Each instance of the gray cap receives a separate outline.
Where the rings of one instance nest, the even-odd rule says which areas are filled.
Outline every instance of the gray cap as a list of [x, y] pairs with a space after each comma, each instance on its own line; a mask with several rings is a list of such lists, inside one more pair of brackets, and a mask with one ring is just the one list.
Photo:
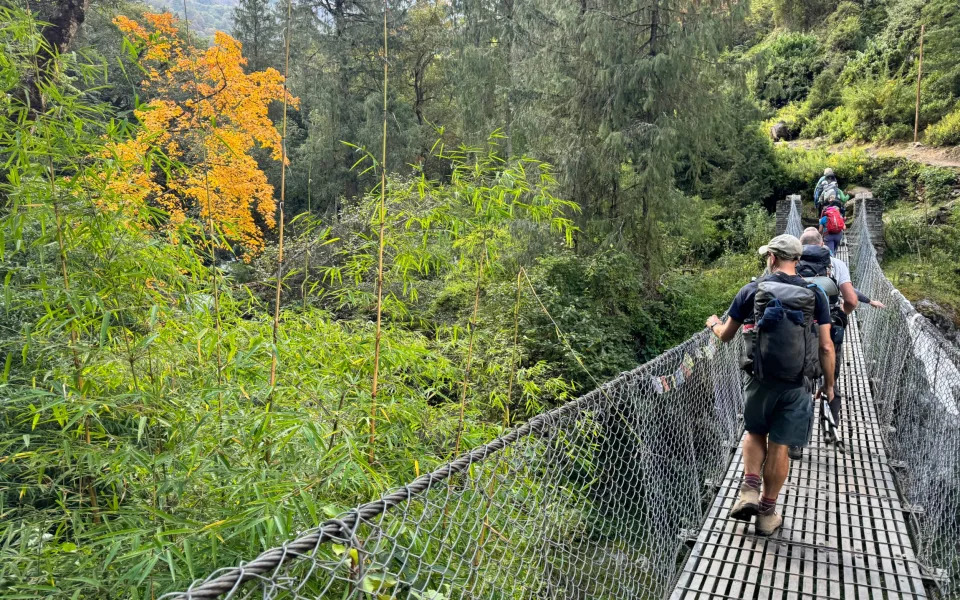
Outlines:
[[783, 234], [775, 237], [767, 244], [759, 248], [759, 254], [762, 256], [772, 253], [779, 258], [786, 260], [798, 260], [802, 253], [802, 245], [797, 237], [789, 234]]
[[834, 171], [831, 169], [833, 168], [825, 168], [823, 175], [826, 176], [834, 176]]

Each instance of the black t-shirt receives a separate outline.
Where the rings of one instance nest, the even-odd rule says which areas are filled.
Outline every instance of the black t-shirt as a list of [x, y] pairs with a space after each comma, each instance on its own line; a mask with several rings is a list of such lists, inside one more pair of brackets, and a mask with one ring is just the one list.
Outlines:
[[[741, 323], [754, 321], [754, 301], [758, 286], [757, 281], [752, 281], [741, 288], [735, 297], [728, 312], [731, 318]], [[815, 301], [814, 320], [818, 325], [831, 324], [829, 301], [820, 288], [812, 288], [815, 294]], [[786, 275], [781, 272], [774, 275], [782, 282], [807, 287], [808, 283], [801, 277], [796, 275]]]

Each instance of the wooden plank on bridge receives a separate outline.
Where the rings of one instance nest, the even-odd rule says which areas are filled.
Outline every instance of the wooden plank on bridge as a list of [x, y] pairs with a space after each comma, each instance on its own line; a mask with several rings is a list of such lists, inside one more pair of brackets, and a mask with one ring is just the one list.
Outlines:
[[[907, 522], [886, 454], [868, 380], [855, 314], [847, 331], [843, 351], [840, 390], [845, 402], [841, 429], [846, 449], [843, 453], [824, 441], [817, 426], [801, 461], [791, 461], [790, 472], [777, 506], [784, 518], [783, 529], [769, 539], [755, 535], [754, 526], [726, 517], [739, 492], [743, 456], [738, 448], [719, 491], [670, 596], [671, 600], [739, 599], [782, 600], [818, 599], [869, 600], [919, 599], [927, 597], [907, 528]], [[819, 424], [819, 405], [815, 417]]]

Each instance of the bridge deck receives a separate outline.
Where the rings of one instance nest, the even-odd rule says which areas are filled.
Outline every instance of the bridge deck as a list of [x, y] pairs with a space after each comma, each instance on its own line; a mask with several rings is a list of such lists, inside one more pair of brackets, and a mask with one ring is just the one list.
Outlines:
[[736, 498], [741, 480], [742, 453], [738, 448], [715, 501], [681, 573], [671, 599], [790, 599], [820, 598], [870, 600], [914, 599], [927, 597], [907, 529], [906, 519], [886, 456], [866, 374], [856, 319], [852, 318], [844, 343], [840, 389], [844, 399], [844, 415], [841, 427], [846, 450], [843, 454], [824, 442], [817, 426], [801, 461], [791, 461], [790, 473], [777, 506], [785, 518], [782, 530], [769, 539], [756, 536], [752, 525], [726, 517]]

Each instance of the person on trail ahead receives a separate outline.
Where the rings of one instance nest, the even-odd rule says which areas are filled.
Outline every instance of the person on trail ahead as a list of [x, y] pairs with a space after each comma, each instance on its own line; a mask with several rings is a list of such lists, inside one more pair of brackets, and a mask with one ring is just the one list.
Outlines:
[[826, 189], [839, 189], [837, 179], [832, 169], [827, 167], [824, 171], [823, 175], [817, 182], [813, 194], [814, 204], [818, 214], [821, 212], [821, 197]]
[[[839, 203], [841, 207], [849, 200], [849, 196], [840, 189], [837, 178], [831, 168], [826, 168], [823, 175], [817, 182], [813, 194], [814, 204], [818, 215], [822, 212], [822, 208], [827, 204], [827, 199], [833, 197]], [[842, 208], [841, 213], [845, 215], [845, 208]]]
[[748, 376], [745, 388], [743, 459], [744, 475], [739, 497], [729, 514], [732, 518], [747, 521], [756, 516], [755, 528], [759, 535], [769, 536], [782, 526], [782, 518], [775, 510], [777, 498], [787, 476], [789, 467], [788, 446], [806, 446], [810, 437], [813, 409], [808, 383], [824, 375], [824, 385], [820, 392], [833, 400], [835, 361], [828, 300], [824, 292], [797, 275], [796, 267], [803, 250], [800, 241], [792, 235], [779, 235], [758, 250], [768, 266], [764, 275], [741, 288], [731, 305], [725, 322], [714, 314], [706, 320], [707, 327], [723, 342], [730, 342], [743, 325], [745, 345], [741, 365]]
[[835, 256], [838, 249], [842, 242], [844, 233], [846, 226], [840, 207], [832, 196], [827, 198], [827, 203], [824, 207], [819, 222], [819, 232], [822, 234], [824, 242], [829, 249], [831, 256]]
[[[845, 262], [831, 255], [825, 246], [823, 238], [816, 228], [809, 227], [802, 234], [799, 241], [803, 244], [801, 256], [796, 268], [798, 274], [809, 284], [814, 284], [826, 294], [830, 308], [831, 336], [834, 347], [835, 360], [834, 377], [834, 397], [829, 403], [834, 422], [839, 427], [841, 410], [841, 397], [839, 393], [839, 380], [844, 332], [848, 324], [848, 315], [854, 311], [859, 302], [858, 294], [852, 283], [849, 269]], [[798, 446], [790, 446], [790, 459], [801, 459], [802, 449]], [[828, 429], [827, 434], [828, 443], [837, 441], [829, 438], [834, 434]]]

